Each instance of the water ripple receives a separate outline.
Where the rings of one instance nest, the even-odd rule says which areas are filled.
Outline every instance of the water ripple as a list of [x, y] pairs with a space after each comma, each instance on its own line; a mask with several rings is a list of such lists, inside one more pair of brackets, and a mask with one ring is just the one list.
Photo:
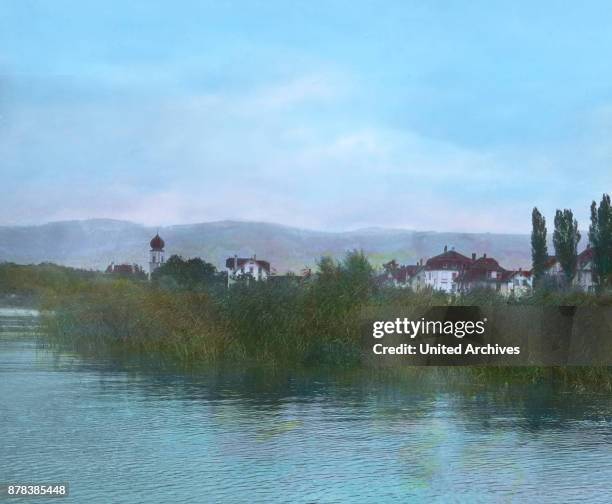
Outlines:
[[2, 429], [0, 480], [69, 481], [72, 495], [63, 502], [109, 503], [192, 502], [534, 502], [607, 502], [612, 491], [612, 401], [607, 395], [566, 395], [533, 387], [520, 387], [507, 391], [486, 388], [473, 391], [442, 392], [417, 385], [372, 381], [356, 376], [354, 385], [326, 376], [272, 380], [268, 376], [259, 383], [257, 373], [219, 371], [198, 375], [142, 373], [81, 361], [73, 356], [60, 356], [38, 348], [30, 339], [0, 339], [0, 425]]

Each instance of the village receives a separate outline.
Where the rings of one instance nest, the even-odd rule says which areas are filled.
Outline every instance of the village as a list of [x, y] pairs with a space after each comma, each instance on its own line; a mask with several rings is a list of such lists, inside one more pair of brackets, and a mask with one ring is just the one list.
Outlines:
[[[484, 253], [479, 257], [475, 252], [468, 256], [457, 251], [452, 247], [445, 246], [443, 252], [427, 259], [420, 259], [416, 264], [404, 265], [392, 260], [382, 265], [382, 270], [376, 277], [379, 285], [413, 290], [417, 292], [426, 289], [452, 294], [466, 293], [478, 289], [489, 289], [501, 295], [518, 297], [531, 293], [533, 286], [533, 271], [525, 269], [507, 269], [501, 266], [497, 260]], [[298, 274], [278, 274], [267, 260], [258, 259], [256, 255], [249, 257], [241, 257], [234, 255], [225, 260], [225, 283], [228, 288], [241, 280], [253, 281], [279, 280], [288, 278], [297, 279], [307, 279], [312, 273], [311, 268], [305, 268]], [[157, 233], [150, 242], [148, 273], [138, 264], [110, 264], [105, 273], [127, 276], [139, 276], [150, 279], [154, 272], [165, 263], [165, 242]], [[585, 292], [592, 292], [595, 287], [593, 276], [593, 250], [587, 246], [577, 257], [576, 273], [572, 281], [572, 288]], [[561, 284], [563, 280], [563, 271], [556, 256], [548, 256], [544, 275], [550, 283]]]
[[[514, 270], [503, 268], [495, 258], [487, 257], [486, 253], [479, 257], [473, 252], [470, 258], [446, 246], [442, 253], [413, 265], [401, 265], [392, 260], [383, 266], [384, 272], [381, 277], [385, 283], [402, 288], [408, 288], [417, 291], [428, 288], [450, 294], [467, 292], [481, 288], [490, 289], [506, 296], [520, 296], [531, 292], [533, 285], [533, 271], [520, 269]], [[593, 251], [588, 247], [577, 256], [576, 274], [573, 279], [572, 287], [585, 292], [592, 292], [595, 286], [593, 279]], [[551, 284], [561, 285], [563, 281], [563, 271], [556, 256], [549, 256], [546, 263], [545, 276]]]

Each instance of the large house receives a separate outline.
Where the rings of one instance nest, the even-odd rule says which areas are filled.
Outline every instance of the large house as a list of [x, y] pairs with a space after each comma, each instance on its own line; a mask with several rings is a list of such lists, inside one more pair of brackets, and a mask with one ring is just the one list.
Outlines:
[[[474, 253], [469, 258], [445, 246], [442, 253], [427, 260], [424, 266], [422, 260], [416, 265], [399, 265], [394, 260], [384, 265], [384, 272], [381, 278], [384, 283], [400, 287], [406, 287], [417, 291], [423, 288], [429, 288], [447, 293], [457, 293], [466, 292], [479, 288], [487, 288], [505, 295], [522, 296], [532, 289], [533, 274], [529, 270], [506, 270], [494, 259], [484, 254], [478, 259]], [[571, 286], [584, 291], [592, 291], [595, 286], [593, 275], [593, 250], [589, 246], [577, 256], [577, 269]], [[555, 256], [548, 256], [545, 269], [548, 280], [562, 286], [564, 280], [564, 274], [560, 264]]]
[[493, 258], [489, 257], [485, 254], [477, 260], [474, 253], [472, 259], [464, 268], [455, 279], [458, 291], [465, 292], [477, 288], [487, 288], [498, 291], [502, 291], [502, 286], [510, 272], [507, 271], [499, 265], [498, 261]]
[[442, 253], [427, 260], [424, 265], [422, 259], [418, 264], [404, 266], [392, 261], [384, 265], [384, 272], [381, 278], [385, 284], [401, 287], [407, 287], [416, 291], [427, 288], [451, 294], [469, 291], [478, 288], [486, 288], [494, 290], [504, 295], [512, 295], [519, 296], [528, 292], [531, 288], [531, 272], [521, 270], [507, 270], [500, 266], [498, 261], [485, 254], [478, 259], [475, 253], [469, 257], [445, 246]]
[[268, 279], [271, 273], [270, 263], [267, 261], [257, 259], [255, 255], [251, 258], [240, 258], [236, 255], [226, 259], [227, 285], [229, 286], [235, 283], [241, 279], [248, 281], [252, 280], [259, 281]]
[[452, 248], [450, 251], [446, 245], [443, 253], [431, 258], [426, 261], [422, 278], [424, 282], [424, 286], [448, 293], [452, 293], [457, 292], [458, 283], [457, 282], [458, 277], [468, 269], [475, 259], [475, 254], [471, 259], [457, 252]]

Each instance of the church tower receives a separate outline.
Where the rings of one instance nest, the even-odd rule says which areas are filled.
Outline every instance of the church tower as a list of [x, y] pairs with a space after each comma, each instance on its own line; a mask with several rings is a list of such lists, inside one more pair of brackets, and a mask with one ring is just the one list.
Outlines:
[[154, 238], [150, 242], [150, 249], [149, 272], [149, 277], [151, 277], [152, 273], [164, 263], [164, 251], [165, 243], [163, 239], [157, 233]]

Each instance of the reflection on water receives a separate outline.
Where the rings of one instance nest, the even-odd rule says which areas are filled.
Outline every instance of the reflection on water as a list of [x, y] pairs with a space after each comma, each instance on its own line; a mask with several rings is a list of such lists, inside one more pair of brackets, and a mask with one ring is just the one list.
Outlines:
[[38, 348], [32, 337], [6, 330], [0, 337], [0, 424], [3, 446], [0, 452], [0, 481], [69, 481], [71, 496], [61, 502], [113, 503], [130, 502], [468, 502], [608, 502], [612, 488], [612, 399], [607, 395], [568, 394], [541, 387], [470, 387], [425, 380], [382, 379], [365, 373], [337, 374], [321, 372], [272, 372], [259, 369], [218, 369], [189, 374], [87, 361]]

